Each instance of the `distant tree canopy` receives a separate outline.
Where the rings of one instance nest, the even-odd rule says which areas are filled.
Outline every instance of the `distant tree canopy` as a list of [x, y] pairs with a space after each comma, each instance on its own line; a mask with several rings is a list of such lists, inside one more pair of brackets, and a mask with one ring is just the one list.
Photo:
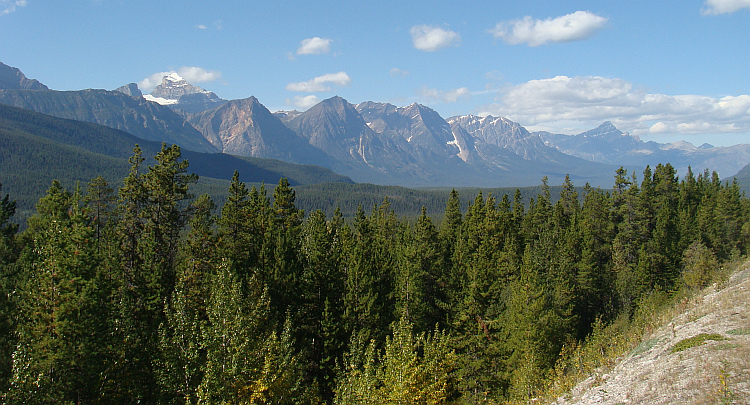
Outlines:
[[557, 362], [564, 345], [586, 339], [594, 324], [633, 314], [651, 293], [698, 287], [721, 261], [746, 253], [750, 235], [750, 205], [736, 183], [724, 184], [708, 171], [679, 180], [670, 164], [645, 169], [641, 180], [623, 169], [616, 171], [613, 189], [575, 188], [567, 178], [554, 202], [546, 180], [526, 205], [520, 192], [498, 196], [478, 194], [464, 211], [457, 191], [449, 193], [443, 219], [437, 225], [424, 208], [414, 221], [399, 219], [387, 198], [368, 212], [360, 205], [350, 222], [337, 210], [331, 216], [318, 209], [307, 214], [298, 208], [295, 190], [283, 178], [269, 196], [265, 186], [248, 188], [235, 172], [222, 208], [206, 195], [193, 196], [190, 189], [196, 180], [177, 146], [164, 146], [147, 168], [138, 146], [130, 160], [130, 172], [116, 191], [101, 176], [71, 191], [54, 181], [21, 234], [10, 221], [16, 205], [7, 195], [0, 199], [0, 392], [5, 403], [225, 403], [272, 404], [495, 403], [532, 398]]

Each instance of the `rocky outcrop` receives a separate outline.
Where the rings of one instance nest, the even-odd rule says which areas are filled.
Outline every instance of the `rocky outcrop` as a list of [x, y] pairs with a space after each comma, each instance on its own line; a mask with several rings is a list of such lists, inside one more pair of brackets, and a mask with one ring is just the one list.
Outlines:
[[115, 91], [125, 94], [132, 97], [139, 98], [143, 97], [143, 95], [138, 86], [136, 83], [130, 83], [126, 85], [124, 85], [114, 90]]
[[0, 63], [0, 89], [12, 89], [35, 90], [49, 90], [47, 86], [34, 79], [29, 79], [17, 68]]

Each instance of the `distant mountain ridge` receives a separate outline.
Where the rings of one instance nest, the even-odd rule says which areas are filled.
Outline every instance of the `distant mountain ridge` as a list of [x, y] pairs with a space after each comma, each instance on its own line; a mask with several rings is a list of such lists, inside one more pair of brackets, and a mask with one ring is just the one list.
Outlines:
[[125, 131], [144, 139], [160, 142], [164, 141], [177, 144], [188, 149], [203, 152], [217, 152], [216, 148], [212, 145], [194, 128], [181, 117], [169, 108], [140, 98], [131, 97], [119, 92], [96, 89], [75, 91], [0, 90], [0, 103], [31, 110], [56, 117], [94, 123]]
[[[610, 186], [615, 170], [621, 166], [640, 173], [646, 165], [669, 162], [682, 174], [691, 166], [696, 173], [706, 167], [721, 173], [734, 173], [750, 161], [750, 144], [717, 149], [707, 144], [698, 148], [686, 142], [667, 144], [644, 142], [606, 122], [599, 127], [574, 136], [529, 131], [519, 124], [502, 117], [463, 115], [444, 119], [434, 110], [416, 103], [403, 107], [371, 101], [353, 104], [338, 96], [324, 100], [304, 112], [288, 111], [271, 112], [254, 97], [227, 101], [206, 90], [190, 84], [177, 74], [167, 74], [151, 94], [144, 96], [133, 82], [114, 91], [88, 90], [69, 92], [24, 90], [15, 88], [0, 90], [0, 102], [60, 117], [96, 123], [123, 130], [143, 139], [178, 144], [187, 150], [271, 159], [325, 167], [359, 182], [415, 187], [498, 187], [538, 185], [544, 176], [552, 184], [560, 184], [568, 174], [576, 185]], [[13, 86], [20, 86], [21, 79], [15, 79]]]
[[598, 127], [574, 136], [540, 132], [536, 133], [549, 145], [566, 154], [599, 163], [643, 167], [668, 162], [674, 166], [678, 173], [686, 173], [689, 165], [694, 172], [701, 172], [707, 168], [726, 176], [737, 172], [750, 161], [750, 144], [741, 144], [728, 147], [716, 147], [706, 144], [697, 147], [686, 141], [662, 144], [651, 141], [645, 142], [636, 136], [618, 130], [612, 123], [607, 121]]

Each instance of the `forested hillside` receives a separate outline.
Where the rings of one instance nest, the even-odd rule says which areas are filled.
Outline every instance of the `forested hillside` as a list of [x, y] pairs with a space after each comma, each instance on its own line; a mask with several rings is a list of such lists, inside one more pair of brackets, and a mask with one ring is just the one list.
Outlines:
[[618, 170], [610, 191], [584, 187], [581, 197], [569, 180], [554, 203], [547, 182], [527, 205], [519, 192], [496, 197], [478, 193], [466, 211], [461, 209], [459, 193], [452, 191], [439, 224], [424, 213], [415, 221], [401, 220], [387, 199], [370, 211], [359, 207], [352, 222], [345, 221], [339, 211], [329, 216], [319, 210], [303, 213], [296, 204], [296, 192], [283, 178], [273, 190], [246, 186], [235, 173], [222, 208], [205, 195], [191, 196], [195, 180], [178, 147], [163, 147], [148, 168], [139, 148], [129, 160], [129, 173], [117, 191], [100, 177], [72, 191], [53, 181], [22, 234], [10, 221], [15, 210], [14, 195], [0, 200], [0, 390], [5, 403], [262, 403], [273, 404], [496, 403], [533, 398], [565, 355], [565, 347], [584, 340], [593, 329], [635, 313], [652, 294], [670, 294], [685, 285], [700, 286], [717, 262], [746, 253], [750, 234], [749, 205], [736, 183], [726, 184], [708, 171], [679, 180], [670, 164], [647, 168], [641, 176]]
[[[84, 183], [94, 177], [101, 176], [118, 187], [123, 177], [127, 175], [129, 164], [127, 160], [132, 154], [133, 146], [138, 144], [147, 158], [145, 165], [157, 163], [152, 159], [161, 149], [161, 143], [140, 139], [128, 133], [96, 124], [58, 118], [23, 109], [0, 104], [0, 179], [6, 190], [15, 196], [18, 209], [17, 216], [25, 222], [37, 201], [44, 193], [53, 179], [58, 179], [65, 187], [74, 187], [79, 181]], [[274, 160], [234, 156], [221, 153], [203, 153], [183, 150], [181, 155], [190, 162], [191, 170], [202, 177], [200, 188], [220, 198], [227, 194], [224, 180], [229, 181], [232, 177], [234, 170], [240, 170], [243, 181], [258, 183], [264, 182], [274, 184], [284, 176], [293, 185], [327, 182], [340, 182], [353, 183], [350, 179], [318, 166], [293, 164]], [[222, 185], [221, 193], [215, 192], [217, 183]]]

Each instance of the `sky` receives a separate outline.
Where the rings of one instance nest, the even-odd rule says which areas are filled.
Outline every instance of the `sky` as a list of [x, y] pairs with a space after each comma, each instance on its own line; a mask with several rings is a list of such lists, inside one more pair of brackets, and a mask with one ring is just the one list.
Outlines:
[[0, 60], [55, 90], [112, 89], [135, 81], [146, 94], [171, 71], [227, 100], [254, 96], [271, 111], [307, 108], [329, 97], [340, 96], [352, 103], [375, 101], [404, 106], [417, 102], [436, 110], [443, 118], [467, 114], [504, 116], [530, 129], [575, 135], [610, 120], [620, 130], [662, 143], [686, 140], [698, 146], [705, 142], [718, 146], [750, 142], [750, 0], [442, 1], [305, 1], [89, 0], [0, 0]]

